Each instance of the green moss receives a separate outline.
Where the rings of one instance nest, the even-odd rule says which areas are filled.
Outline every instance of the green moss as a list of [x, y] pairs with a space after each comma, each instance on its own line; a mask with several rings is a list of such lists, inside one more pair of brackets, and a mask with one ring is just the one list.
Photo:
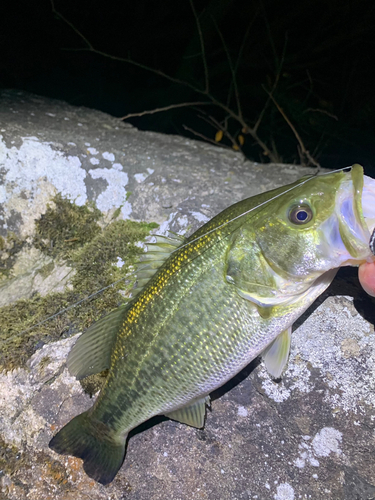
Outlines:
[[81, 380], [81, 385], [86, 393], [90, 395], [90, 397], [91, 397], [97, 393], [101, 389], [104, 384], [105, 381], [108, 374], [108, 370], [104, 370], [104, 371], [98, 374], [90, 375]]
[[15, 233], [9, 232], [5, 240], [1, 236], [0, 245], [0, 249], [7, 255], [6, 259], [0, 259], [0, 280], [3, 280], [12, 276], [12, 268], [14, 264], [18, 254], [22, 249], [25, 244]]
[[41, 360], [39, 364], [39, 369], [42, 370], [50, 363], [51, 359], [49, 356], [44, 356]]
[[39, 269], [38, 272], [44, 279], [48, 277], [52, 272], [55, 266], [54, 262], [49, 262], [51, 263], [47, 264]]
[[[61, 293], [52, 293], [45, 297], [34, 295], [31, 299], [18, 301], [13, 304], [0, 308], [0, 370], [9, 370], [23, 365], [36, 349], [45, 343], [69, 336], [85, 329], [93, 322], [126, 301], [126, 297], [134, 283], [135, 277], [131, 275], [132, 267], [138, 260], [143, 251], [135, 244], [143, 240], [158, 225], [154, 223], [147, 224], [121, 220], [112, 222], [103, 229], [99, 226], [96, 212], [92, 212], [86, 207], [76, 207], [69, 201], [70, 209], [66, 205], [66, 200], [55, 199], [56, 209], [48, 208], [48, 216], [44, 216], [36, 223], [40, 231], [37, 246], [42, 250], [53, 255], [64, 256], [69, 259], [69, 263], [76, 271], [70, 283], [71, 289]], [[105, 287], [109, 287], [94, 297], [35, 327], [40, 322]], [[74, 242], [72, 247], [66, 248], [66, 239], [70, 239], [84, 233], [87, 228], [87, 233]], [[69, 232], [69, 222], [75, 220], [75, 227]], [[125, 263], [121, 268], [117, 266], [119, 257]], [[83, 223], [83, 229], [78, 227], [78, 219]], [[63, 229], [59, 231], [60, 221]], [[120, 279], [119, 283], [109, 286]], [[56, 227], [52, 229], [52, 220]], [[47, 241], [53, 241], [52, 247]], [[56, 216], [61, 213], [61, 220]]]
[[113, 214], [112, 219], [113, 220], [118, 219], [116, 218], [120, 215], [122, 206], [121, 206], [117, 208]]
[[16, 446], [6, 443], [0, 434], [0, 469], [5, 473], [9, 474], [14, 472], [22, 467], [22, 454], [20, 450]]
[[72, 252], [94, 238], [100, 231], [100, 227], [98, 221], [101, 217], [101, 213], [93, 204], [89, 204], [82, 206], [78, 206], [69, 200], [63, 198], [59, 193], [53, 198], [54, 206], [48, 206], [46, 213], [41, 216], [36, 222], [36, 233], [34, 246], [49, 255], [68, 258]]

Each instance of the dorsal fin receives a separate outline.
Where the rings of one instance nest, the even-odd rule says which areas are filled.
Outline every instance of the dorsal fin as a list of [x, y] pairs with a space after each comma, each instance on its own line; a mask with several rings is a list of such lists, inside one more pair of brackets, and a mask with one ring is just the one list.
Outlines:
[[89, 327], [78, 339], [68, 355], [67, 364], [69, 372], [79, 380], [89, 375], [95, 374], [109, 368], [112, 349], [121, 324], [125, 317], [130, 303], [128, 303], [116, 309]]
[[168, 236], [154, 235], [155, 242], [147, 244], [148, 249], [146, 253], [142, 255], [138, 264], [136, 273], [137, 279], [137, 286], [132, 291], [133, 297], [139, 293], [146, 285], [150, 279], [176, 249], [180, 247], [185, 242], [185, 238], [173, 232], [169, 232]]

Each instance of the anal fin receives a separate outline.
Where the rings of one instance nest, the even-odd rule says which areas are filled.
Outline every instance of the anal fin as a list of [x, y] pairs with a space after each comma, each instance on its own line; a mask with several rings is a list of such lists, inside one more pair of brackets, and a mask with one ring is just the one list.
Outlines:
[[271, 376], [279, 379], [287, 363], [289, 355], [291, 340], [291, 326], [280, 334], [278, 336], [265, 350], [262, 355], [266, 367]]
[[204, 422], [206, 413], [206, 405], [209, 405], [210, 397], [206, 396], [192, 404], [171, 412], [167, 413], [166, 416], [172, 419], [191, 426], [197, 428], [201, 428], [204, 426]]

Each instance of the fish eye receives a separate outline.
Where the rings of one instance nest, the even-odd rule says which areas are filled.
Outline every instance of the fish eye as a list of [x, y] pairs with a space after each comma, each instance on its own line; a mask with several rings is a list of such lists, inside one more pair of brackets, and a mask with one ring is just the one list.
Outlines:
[[302, 204], [300, 205], [294, 206], [290, 209], [289, 214], [289, 219], [293, 224], [300, 225], [306, 224], [312, 220], [313, 214], [312, 210], [310, 206], [306, 204]]

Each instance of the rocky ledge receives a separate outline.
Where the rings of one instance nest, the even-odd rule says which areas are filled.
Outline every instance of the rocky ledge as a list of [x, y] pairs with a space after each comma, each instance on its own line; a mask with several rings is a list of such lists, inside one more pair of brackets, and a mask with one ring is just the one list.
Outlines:
[[[375, 394], [374, 301], [359, 288], [355, 270], [340, 271], [333, 284], [295, 325], [288, 368], [280, 382], [271, 379], [258, 359], [214, 395], [204, 430], [197, 430], [164, 418], [155, 418], [134, 431], [129, 440], [125, 462], [114, 482], [105, 487], [85, 476], [79, 459], [57, 455], [47, 445], [55, 431], [77, 414], [91, 406], [101, 380], [94, 379], [81, 384], [69, 375], [64, 361], [77, 335], [94, 319], [114, 307], [130, 292], [133, 266], [150, 231], [190, 233], [222, 209], [243, 198], [295, 180], [311, 170], [291, 165], [245, 163], [238, 153], [178, 137], [140, 131], [103, 113], [11, 90], [0, 95], [0, 369], [0, 499], [68, 499], [187, 500], [200, 499], [243, 500], [258, 499], [369, 500], [375, 498]], [[62, 314], [30, 330], [42, 320], [121, 278], [125, 280]]]

